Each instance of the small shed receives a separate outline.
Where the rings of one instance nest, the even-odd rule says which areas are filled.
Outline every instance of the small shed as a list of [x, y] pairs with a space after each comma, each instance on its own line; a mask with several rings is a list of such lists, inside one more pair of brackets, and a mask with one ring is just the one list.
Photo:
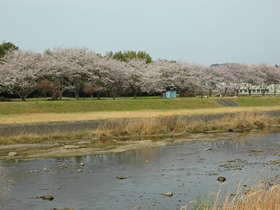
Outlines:
[[171, 86], [166, 87], [166, 90], [162, 92], [162, 98], [176, 98], [177, 94], [177, 92], [176, 88], [170, 85]]

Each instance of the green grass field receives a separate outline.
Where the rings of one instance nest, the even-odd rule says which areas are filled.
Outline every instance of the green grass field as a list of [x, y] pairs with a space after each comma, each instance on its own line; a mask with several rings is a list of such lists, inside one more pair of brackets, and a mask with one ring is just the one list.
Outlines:
[[166, 99], [156, 98], [140, 98], [136, 99], [128, 98], [117, 98], [116, 100], [108, 99], [104, 99], [98, 100], [94, 99], [66, 100], [56, 101], [34, 100], [34, 99], [23, 102], [19, 101], [5, 102], [0, 102], [0, 115], [19, 114], [44, 113], [66, 113], [89, 112], [119, 111], [153, 110], [158, 110], [185, 109], [210, 108], [220, 107], [214, 100], [210, 100], [198, 98], [188, 98]]
[[266, 96], [262, 97], [247, 97], [231, 98], [233, 100], [239, 104], [239, 105], [244, 107], [253, 106], [279, 106], [280, 104], [280, 97], [270, 96]]
[[[217, 108], [221, 106], [214, 101], [218, 98], [185, 98], [167, 99], [163, 99], [156, 97], [146, 97], [142, 98], [140, 97], [136, 99], [130, 98], [118, 98], [114, 100], [107, 98], [99, 100], [95, 99], [82, 99], [78, 100], [70, 99], [66, 99], [59, 101], [50, 101], [39, 99], [28, 99], [27, 101], [23, 102], [17, 100], [9, 102], [0, 102], [0, 115], [46, 113], [73, 113], [96, 112], [119, 111], [129, 111], [152, 110], [167, 110], [190, 109]], [[235, 101], [242, 107], [265, 106], [280, 106], [280, 98], [276, 97], [259, 97], [255, 98], [251, 97], [243, 97], [239, 98], [230, 98]]]

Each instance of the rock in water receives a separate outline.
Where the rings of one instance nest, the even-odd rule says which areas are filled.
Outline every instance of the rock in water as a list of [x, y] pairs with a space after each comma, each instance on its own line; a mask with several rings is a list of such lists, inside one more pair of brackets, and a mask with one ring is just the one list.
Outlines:
[[53, 200], [55, 198], [51, 195], [45, 195], [41, 197], [43, 198], [41, 199], [48, 200]]
[[225, 182], [226, 180], [226, 178], [221, 176], [216, 179], [221, 182]]
[[52, 201], [54, 198], [52, 195], [45, 195], [41, 196], [36, 196], [35, 198], [39, 199], [48, 200]]
[[130, 177], [128, 176], [118, 176], [115, 178], [120, 179], [128, 179]]
[[173, 196], [173, 194], [170, 190], [169, 192], [163, 194], [166, 196], [170, 196], [169, 197]]
[[256, 149], [252, 149], [249, 151], [258, 153], [260, 152], [263, 152], [263, 150]]

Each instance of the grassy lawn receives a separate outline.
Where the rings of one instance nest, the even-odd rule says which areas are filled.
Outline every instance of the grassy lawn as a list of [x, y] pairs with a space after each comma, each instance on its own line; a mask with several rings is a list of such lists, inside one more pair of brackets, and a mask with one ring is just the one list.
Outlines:
[[183, 109], [213, 108], [220, 106], [213, 100], [210, 100], [198, 98], [182, 98], [172, 99], [150, 98], [144, 97], [146, 98], [131, 99], [133, 98], [119, 98], [115, 100], [109, 99], [103, 99], [99, 100], [93, 99], [68, 100], [54, 101], [38, 100], [30, 99], [24, 102], [19, 101], [5, 102], [0, 102], [0, 115], [21, 114], [44, 113], [67, 113], [90, 112], [119, 111], [125, 111], [148, 110], [160, 110]]
[[280, 110], [280, 98], [276, 97], [250, 97], [230, 98], [238, 103], [241, 107], [221, 107], [218, 103], [214, 102], [216, 98], [188, 98], [162, 99], [158, 97], [140, 97], [136, 99], [130, 98], [117, 98], [115, 101], [110, 98], [104, 98], [100, 100], [87, 98], [78, 100], [72, 99], [66, 99], [59, 101], [51, 101], [40, 99], [28, 99], [24, 102], [16, 100], [9, 102], [0, 102], [0, 124], [28, 123], [45, 122], [70, 121], [91, 120], [105, 119], [122, 118], [145, 117], [167, 116], [174, 115], [187, 115], [210, 114], [219, 114], [231, 112], [237, 112], [252, 111], [256, 112], [261, 111], [276, 111]]
[[239, 104], [239, 105], [243, 107], [254, 106], [279, 106], [280, 104], [280, 97], [269, 96], [267, 96], [262, 97], [247, 97], [231, 98], [233, 100]]

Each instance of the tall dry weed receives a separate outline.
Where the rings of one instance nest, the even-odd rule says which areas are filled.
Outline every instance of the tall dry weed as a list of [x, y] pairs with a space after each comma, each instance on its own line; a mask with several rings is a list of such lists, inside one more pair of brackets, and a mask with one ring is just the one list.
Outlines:
[[219, 119], [215, 119], [207, 121], [199, 120], [190, 120], [182, 117], [168, 116], [167, 117], [147, 118], [122, 119], [109, 121], [99, 126], [95, 132], [95, 133], [99, 134], [104, 133], [109, 136], [112, 135], [116, 136], [139, 135], [147, 135], [166, 134], [186, 132], [195, 133], [216, 130], [224, 131], [245, 130], [250, 130], [255, 128], [260, 129], [267, 127], [269, 123], [269, 119], [266, 115], [254, 113], [243, 112], [238, 114], [232, 115], [227, 115]]
[[270, 118], [264, 114], [261, 114], [249, 112], [243, 112], [238, 114], [226, 115], [223, 117], [218, 119], [214, 119], [210, 116], [208, 121], [200, 119], [189, 119], [184, 117], [174, 116], [153, 117], [143, 118], [131, 118], [117, 119], [108, 121], [104, 121], [104, 123], [100, 124], [98, 128], [94, 130], [78, 131], [69, 131], [68, 133], [62, 132], [56, 132], [43, 135], [30, 134], [6, 137], [0, 137], [1, 144], [35, 143], [45, 143], [63, 140], [91, 139], [97, 136], [119, 136], [142, 135], [178, 134], [179, 133], [201, 133], [201, 132], [217, 130], [222, 132], [227, 131], [241, 130], [246, 131], [253, 129], [262, 129], [266, 127], [270, 124]]
[[194, 133], [198, 133], [203, 132], [209, 130], [207, 124], [209, 124], [201, 120], [190, 120], [192, 121], [188, 121], [184, 122], [186, 123], [185, 131], [187, 132]]
[[256, 185], [249, 189], [245, 189], [243, 188], [237, 187], [235, 194], [228, 193], [224, 199], [225, 200], [221, 200], [221, 196], [220, 192], [210, 194], [209, 197], [206, 197], [197, 201], [191, 201], [186, 205], [181, 207], [180, 210], [188, 210], [192, 209], [201, 210], [276, 210], [280, 209], [280, 184], [269, 187], [266, 183], [262, 182], [260, 184]]
[[211, 131], [212, 130], [223, 130], [227, 131], [234, 130], [251, 130], [255, 128], [258, 129], [262, 129], [268, 126], [269, 124], [269, 119], [267, 115], [250, 112], [242, 112], [234, 115], [229, 115], [221, 118], [221, 119], [214, 120], [211, 122], [209, 122]]
[[98, 134], [104, 133], [108, 135], [124, 136], [125, 135], [151, 135], [160, 133], [166, 129], [166, 125], [163, 123], [157, 118], [138, 118], [136, 119], [128, 119], [112, 120], [101, 125], [97, 128], [95, 132]]

